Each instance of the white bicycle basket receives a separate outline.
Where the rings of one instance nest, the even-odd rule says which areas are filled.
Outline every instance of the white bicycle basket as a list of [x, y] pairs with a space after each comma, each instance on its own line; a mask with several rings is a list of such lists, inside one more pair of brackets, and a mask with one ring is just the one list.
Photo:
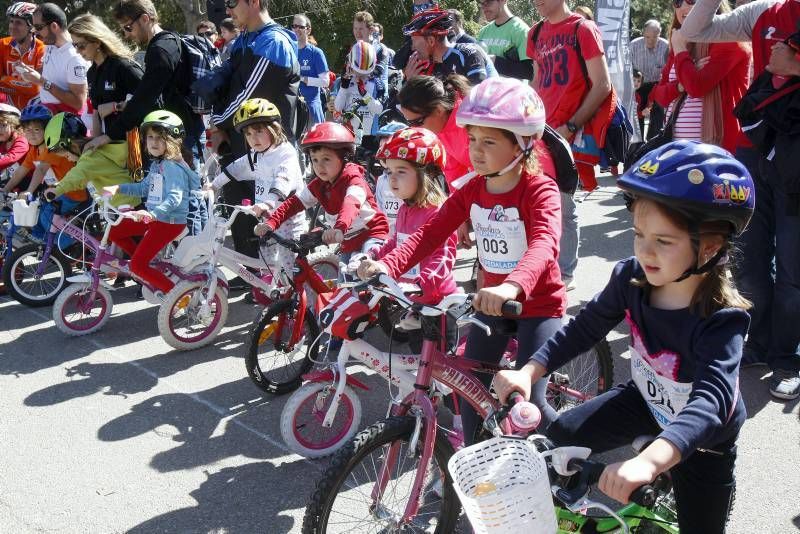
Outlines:
[[29, 204], [23, 199], [17, 199], [12, 202], [13, 210], [14, 224], [19, 227], [32, 227], [36, 225], [38, 221], [39, 207], [40, 203], [37, 199]]
[[476, 534], [524, 532], [528, 534], [556, 534], [557, 523], [545, 459], [532, 444], [523, 440], [508, 438], [493, 438], [486, 441], [464, 448], [453, 455], [447, 465], [453, 480], [455, 489]]

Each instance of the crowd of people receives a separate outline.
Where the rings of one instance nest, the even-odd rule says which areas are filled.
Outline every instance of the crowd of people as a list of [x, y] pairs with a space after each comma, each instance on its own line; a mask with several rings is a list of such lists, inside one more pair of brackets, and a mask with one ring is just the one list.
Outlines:
[[[132, 259], [132, 272], [165, 294], [173, 287], [170, 278], [150, 267], [150, 260], [185, 229], [200, 233], [206, 220], [204, 190], [217, 190], [229, 204], [252, 202], [257, 216], [239, 216], [231, 229], [235, 250], [290, 271], [293, 255], [258, 238], [274, 233], [294, 239], [309, 229], [305, 211], [320, 204], [328, 226], [322, 237], [365, 277], [382, 272], [420, 284], [428, 303], [457, 290], [452, 274], [457, 247], [477, 247], [475, 309], [487, 324], [495, 324], [505, 300], [520, 300], [517, 370], [499, 374], [494, 384], [502, 399], [515, 388], [538, 401], [554, 441], [606, 450], [645, 432], [659, 437], [633, 460], [609, 466], [600, 488], [623, 501], [634, 487], [669, 469], [673, 473], [681, 532], [722, 532], [732, 497], [736, 436], [745, 418], [737, 377], [741, 366], [770, 365], [770, 393], [780, 400], [800, 397], [800, 336], [793, 320], [800, 309], [800, 175], [784, 160], [793, 140], [780, 131], [760, 143], [747, 137], [735, 112], [754, 80], [773, 93], [796, 82], [800, 72], [800, 4], [796, 0], [758, 1], [732, 10], [726, 0], [675, 0], [667, 41], [658, 21], [650, 20], [630, 46], [641, 130], [655, 149], [618, 179], [634, 217], [634, 257], [618, 262], [607, 287], [562, 331], [567, 292], [575, 287], [581, 229], [575, 201], [562, 169], [571, 169], [585, 191], [597, 187], [596, 167], [617, 167], [606, 142], [620, 108], [609, 74], [601, 35], [590, 10], [571, 10], [565, 0], [536, 2], [541, 19], [529, 25], [511, 12], [507, 0], [478, 0], [485, 24], [474, 38], [465, 33], [460, 13], [427, 0], [412, 0], [413, 16], [402, 29], [402, 45], [395, 51], [383, 43], [383, 26], [366, 10], [353, 14], [353, 42], [343, 66], [332, 65], [315, 39], [310, 16], [299, 12], [287, 28], [271, 18], [268, 0], [226, 0], [228, 18], [219, 25], [203, 20], [192, 37], [163, 29], [152, 0], [119, 0], [111, 9], [117, 29], [88, 13], [70, 20], [57, 4], [16, 2], [7, 11], [9, 33], [0, 46], [0, 167], [5, 175], [2, 191], [33, 195], [43, 189], [67, 211], [87, 201], [86, 187], [111, 196], [113, 204], [136, 206], [135, 216], [112, 230], [110, 240]], [[560, 417], [546, 406], [542, 377], [592, 345], [625, 318], [632, 332], [634, 379]], [[465, 357], [499, 362], [505, 346], [476, 328], [469, 334]], [[29, 239], [41, 239], [53, 210], [43, 210]], [[464, 405], [465, 436], [474, 436], [475, 412]], [[655, 403], [647, 380], [656, 380], [661, 403]], [[231, 291], [249, 288], [240, 278], [229, 281]], [[144, 52], [140, 61], [126, 40]]]

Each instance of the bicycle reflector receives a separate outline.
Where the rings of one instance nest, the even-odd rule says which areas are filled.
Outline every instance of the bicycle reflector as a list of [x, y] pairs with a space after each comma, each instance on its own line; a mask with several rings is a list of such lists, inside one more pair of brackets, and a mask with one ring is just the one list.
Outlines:
[[357, 295], [347, 288], [340, 288], [334, 294], [329, 303], [320, 313], [319, 319], [324, 332], [336, 337], [348, 340], [353, 340], [361, 337], [369, 325], [375, 318], [377, 309], [371, 310], [368, 304], [361, 301]]

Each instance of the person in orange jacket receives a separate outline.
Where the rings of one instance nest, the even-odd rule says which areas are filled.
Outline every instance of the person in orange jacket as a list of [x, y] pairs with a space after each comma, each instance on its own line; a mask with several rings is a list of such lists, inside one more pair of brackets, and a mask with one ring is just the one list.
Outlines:
[[36, 8], [35, 4], [27, 2], [15, 2], [6, 11], [10, 36], [0, 39], [0, 92], [5, 93], [13, 105], [20, 109], [24, 108], [32, 98], [38, 95], [39, 87], [32, 83], [24, 81], [16, 69], [16, 64], [23, 63], [41, 72], [45, 47], [44, 43], [35, 37], [33, 31], [33, 13]]

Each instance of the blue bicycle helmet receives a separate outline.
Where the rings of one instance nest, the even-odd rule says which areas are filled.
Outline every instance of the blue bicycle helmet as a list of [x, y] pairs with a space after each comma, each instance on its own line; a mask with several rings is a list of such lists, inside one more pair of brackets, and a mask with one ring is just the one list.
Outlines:
[[408, 125], [397, 121], [392, 121], [380, 127], [376, 132], [376, 137], [386, 137], [390, 136], [396, 132], [404, 129], [409, 127]]
[[[664, 205], [684, 215], [687, 219], [693, 246], [697, 252], [700, 241], [700, 224], [704, 222], [725, 221], [731, 225], [731, 235], [739, 235], [745, 229], [753, 214], [755, 203], [755, 191], [753, 181], [747, 169], [728, 152], [718, 146], [692, 141], [674, 141], [649, 152], [627, 170], [617, 183], [628, 199], [647, 198]], [[728, 247], [723, 246], [714, 256], [699, 267], [687, 269], [675, 282], [679, 282], [695, 274], [704, 274], [726, 260]]]
[[755, 204], [755, 191], [752, 179], [747, 169], [727, 151], [717, 146], [693, 141], [674, 141], [649, 152], [624, 173], [616, 184], [634, 198], [643, 197], [652, 199], [684, 214], [694, 227], [705, 221], [728, 221], [732, 226], [732, 234], [738, 235], [744, 230], [752, 216]]
[[33, 103], [25, 106], [21, 112], [20, 122], [37, 121], [48, 122], [52, 116], [52, 112], [48, 108], [41, 104], [37, 103]]

